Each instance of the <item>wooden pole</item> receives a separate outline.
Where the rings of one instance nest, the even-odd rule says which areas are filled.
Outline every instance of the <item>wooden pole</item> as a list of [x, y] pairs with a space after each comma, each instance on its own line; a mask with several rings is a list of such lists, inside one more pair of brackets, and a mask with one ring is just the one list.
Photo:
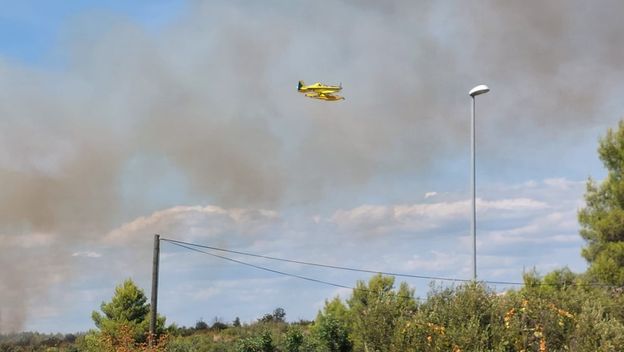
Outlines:
[[159, 274], [159, 246], [160, 242], [159, 235], [155, 233], [154, 237], [152, 277], [151, 298], [151, 315], [149, 332], [150, 334], [150, 344], [154, 344], [154, 338], [156, 337], [157, 315], [158, 282]]

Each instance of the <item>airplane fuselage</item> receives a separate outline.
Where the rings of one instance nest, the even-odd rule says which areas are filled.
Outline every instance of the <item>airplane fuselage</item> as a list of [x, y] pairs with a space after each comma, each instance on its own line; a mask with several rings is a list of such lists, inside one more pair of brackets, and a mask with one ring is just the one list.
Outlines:
[[304, 81], [299, 81], [298, 90], [300, 92], [307, 92], [328, 93], [332, 93], [340, 91], [343, 87], [339, 86], [324, 85], [318, 82], [310, 85], [306, 85], [302, 82]]

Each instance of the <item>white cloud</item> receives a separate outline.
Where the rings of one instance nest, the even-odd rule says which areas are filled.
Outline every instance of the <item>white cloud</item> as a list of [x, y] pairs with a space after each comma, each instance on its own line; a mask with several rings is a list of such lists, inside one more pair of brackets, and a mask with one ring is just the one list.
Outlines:
[[424, 198], [427, 199], [431, 197], [433, 197], [437, 195], [437, 192], [433, 191], [431, 192], [429, 192], [425, 193]]
[[481, 199], [477, 199], [477, 211], [498, 210], [540, 210], [545, 209], [549, 207], [545, 202], [539, 201], [527, 198], [516, 198], [512, 199], [506, 199], [491, 201], [485, 201]]
[[253, 234], [279, 221], [279, 214], [274, 211], [259, 209], [228, 209], [215, 206], [177, 206], [155, 212], [148, 216], [140, 217], [110, 232], [105, 238], [104, 242], [113, 244], [125, 243], [139, 236], [150, 234], [174, 235], [178, 238], [198, 238], [213, 237], [229, 231], [234, 231], [240, 234]]
[[563, 190], [567, 190], [574, 186], [583, 185], [585, 184], [585, 181], [572, 181], [565, 178], [548, 178], [543, 180], [543, 183], [548, 186], [556, 188]]
[[100, 253], [93, 251], [80, 251], [72, 253], [72, 257], [76, 257], [95, 258], [100, 258], [102, 255]]
[[[359, 231], [370, 234], [381, 234], [393, 231], [419, 231], [442, 227], [449, 222], [466, 219], [469, 215], [470, 205], [469, 199], [460, 201], [405, 205], [363, 205], [350, 210], [337, 210], [330, 220], [342, 229]], [[478, 214], [482, 217], [512, 217], [526, 214], [527, 212], [543, 210], [549, 207], [547, 203], [527, 198], [515, 198], [496, 200], [485, 200], [478, 198], [476, 202]]]
[[570, 243], [581, 243], [582, 241], [578, 233], [578, 226], [576, 220], [576, 211], [571, 211], [563, 212], [557, 211], [539, 215], [531, 219], [526, 223], [519, 226], [510, 226], [500, 230], [484, 231], [481, 236], [481, 246], [486, 249], [490, 248], [495, 249], [505, 245], [517, 245], [521, 244], [530, 245], [552, 245]]

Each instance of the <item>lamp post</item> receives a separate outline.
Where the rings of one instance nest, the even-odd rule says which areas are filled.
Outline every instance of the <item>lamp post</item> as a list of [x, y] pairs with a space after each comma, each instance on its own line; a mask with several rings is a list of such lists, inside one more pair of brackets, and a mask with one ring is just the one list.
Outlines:
[[479, 85], [470, 90], [469, 94], [472, 98], [471, 115], [471, 188], [472, 192], [471, 209], [472, 213], [471, 220], [471, 227], [473, 242], [473, 282], [477, 280], [476, 244], [476, 171], [475, 148], [476, 145], [475, 140], [475, 96], [489, 92], [490, 89], [485, 85]]

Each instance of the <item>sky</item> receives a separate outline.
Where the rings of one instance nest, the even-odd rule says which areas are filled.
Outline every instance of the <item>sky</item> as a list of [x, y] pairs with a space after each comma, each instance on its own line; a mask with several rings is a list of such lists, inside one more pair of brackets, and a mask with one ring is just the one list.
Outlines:
[[[130, 277], [150, 295], [153, 236], [281, 258], [371, 270], [460, 279], [472, 278], [472, 252], [470, 230], [470, 88], [486, 83], [492, 91], [476, 98], [478, 279], [490, 281], [521, 281], [523, 271], [543, 273], [566, 266], [578, 273], [586, 269], [577, 219], [588, 177], [599, 180], [606, 176], [596, 151], [599, 139], [624, 115], [624, 41], [623, 2], [535, 1], [503, 3], [492, 0], [434, 2], [337, 0], [327, 4], [305, 1], [179, 1], [78, 1], [68, 2], [0, 1], [0, 313], [0, 331], [78, 332], [94, 328], [90, 313], [112, 297], [115, 286]], [[349, 296], [348, 289], [276, 274], [162, 242], [160, 262], [159, 311], [169, 322], [192, 327], [198, 320], [251, 322], [278, 307], [285, 308], [287, 320], [312, 319], [328, 298]], [[220, 253], [233, 259], [269, 269], [349, 287], [371, 275]], [[298, 80], [342, 85], [345, 101], [325, 102], [304, 98], [295, 89]], [[397, 277], [415, 289], [415, 296], [425, 298], [431, 286], [452, 285], [449, 281]], [[492, 284], [500, 292], [511, 287]]]

